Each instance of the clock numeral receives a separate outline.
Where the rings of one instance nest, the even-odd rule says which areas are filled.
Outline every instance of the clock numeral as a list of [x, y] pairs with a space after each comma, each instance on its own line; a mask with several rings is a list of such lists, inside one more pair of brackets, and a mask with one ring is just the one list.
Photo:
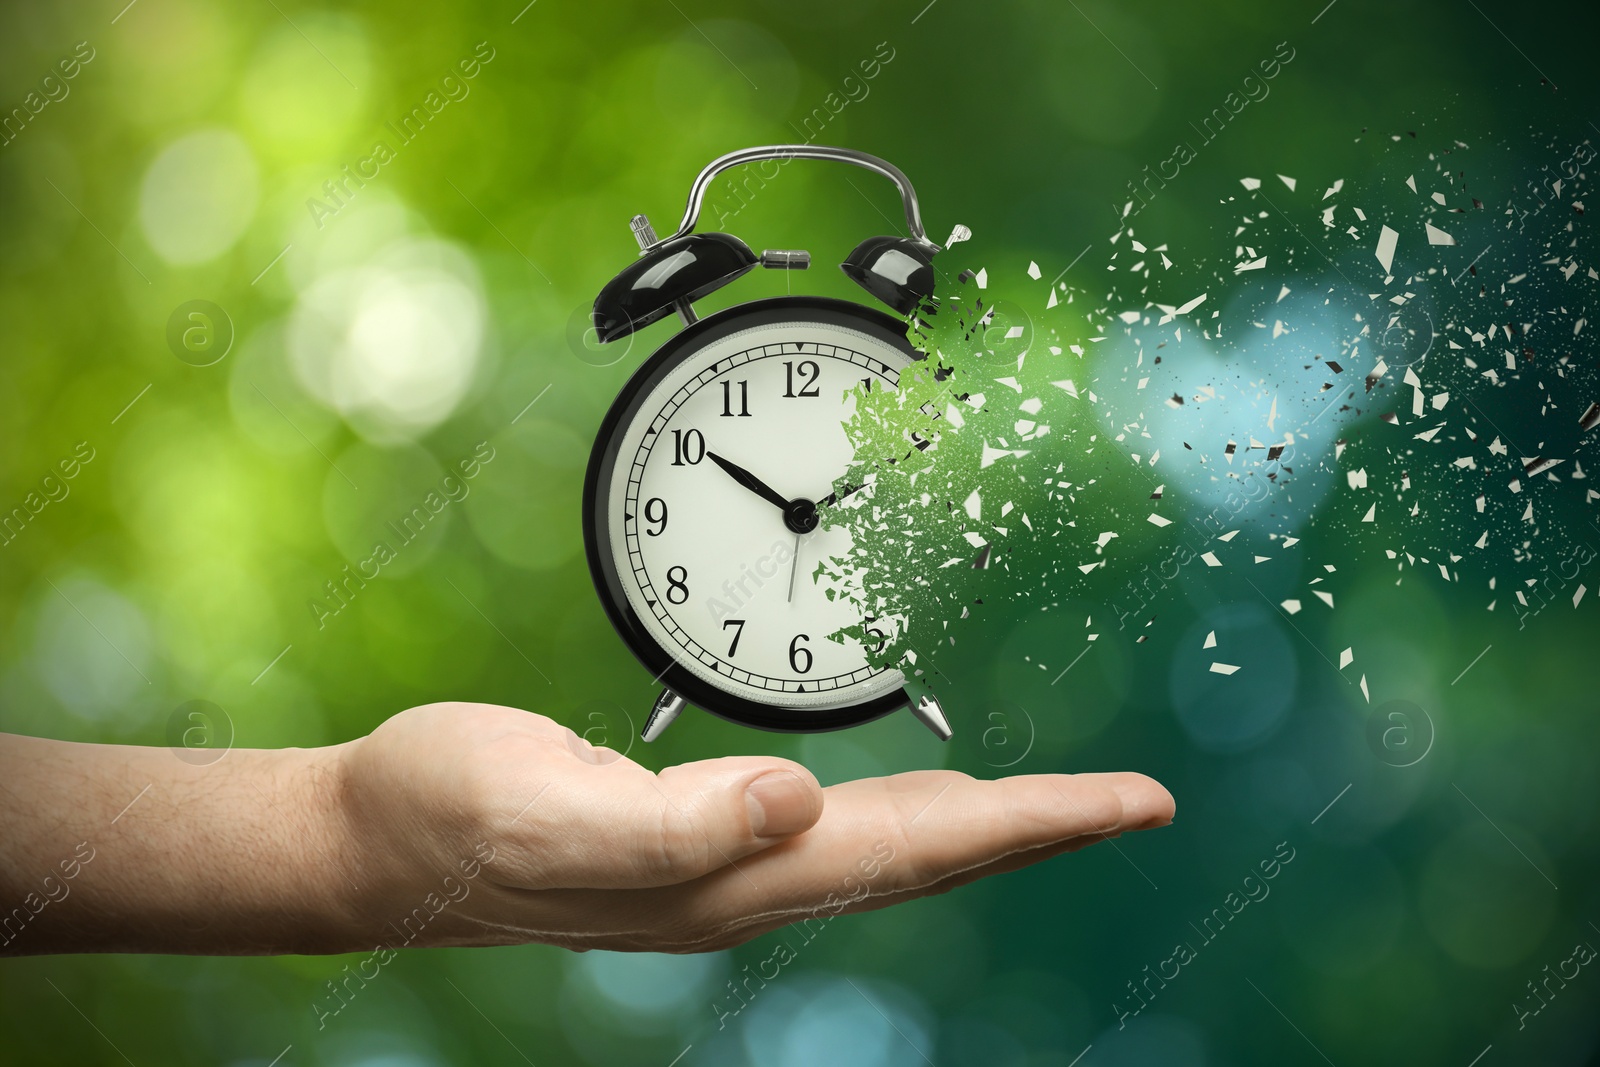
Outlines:
[[655, 537], [660, 535], [665, 530], [668, 519], [668, 507], [662, 498], [657, 497], [648, 499], [644, 509], [644, 515], [648, 523], [654, 524], [655, 528], [646, 531], [647, 536]]
[[704, 459], [706, 447], [702, 433], [696, 429], [685, 431], [676, 429], [672, 431], [674, 446], [674, 458], [671, 465], [678, 466], [698, 464]]
[[722, 627], [725, 631], [730, 625], [736, 627], [730, 647], [727, 654], [730, 658], [735, 655], [742, 633], [747, 620], [729, 619], [722, 622]]
[[721, 382], [723, 393], [723, 409], [721, 413], [721, 417], [751, 417], [748, 408], [748, 380], [740, 380], [737, 384], [739, 388], [739, 410], [736, 414], [733, 410], [732, 391], [733, 382], [725, 381]]
[[[798, 674], [806, 674], [811, 670], [813, 663], [813, 656], [811, 651], [799, 642], [810, 640], [807, 634], [799, 634], [791, 642], [789, 649], [789, 661], [792, 669]], [[803, 657], [803, 666], [800, 658]]]
[[875, 653], [882, 653], [887, 641], [887, 636], [885, 632], [870, 625], [872, 623], [877, 621], [877, 617], [866, 617], [865, 621], [866, 625], [865, 632], [867, 634], [876, 636], [877, 642], [875, 646], [872, 650]]
[[671, 604], [680, 605], [686, 602], [689, 596], [689, 591], [686, 583], [687, 579], [687, 572], [685, 567], [680, 565], [669, 568], [667, 572], [669, 586], [665, 597]]
[[870, 393], [872, 388], [873, 379], [869, 377], [860, 379], [864, 392]]
[[804, 360], [798, 366], [798, 375], [801, 380], [801, 388], [797, 394], [795, 390], [796, 366], [793, 362], [785, 362], [786, 374], [786, 390], [784, 394], [785, 398], [815, 398], [820, 396], [816, 382], [820, 374], [820, 369], [816, 361]]

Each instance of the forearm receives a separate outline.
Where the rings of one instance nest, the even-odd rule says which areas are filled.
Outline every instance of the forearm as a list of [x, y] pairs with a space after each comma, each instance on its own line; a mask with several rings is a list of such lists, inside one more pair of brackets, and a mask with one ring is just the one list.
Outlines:
[[213, 764], [195, 767], [164, 748], [79, 744], [0, 734], [0, 802], [5, 806], [0, 846], [0, 954], [96, 951], [206, 953], [331, 952], [361, 948], [365, 939], [359, 933], [364, 867], [348, 832], [341, 801], [343, 748], [232, 751]]

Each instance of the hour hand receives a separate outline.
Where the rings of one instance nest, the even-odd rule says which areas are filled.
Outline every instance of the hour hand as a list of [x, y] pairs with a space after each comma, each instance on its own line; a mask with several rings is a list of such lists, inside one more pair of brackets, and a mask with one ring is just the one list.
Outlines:
[[764, 483], [748, 471], [716, 454], [708, 451], [706, 455], [742, 486], [781, 509], [787, 509], [790, 501]]

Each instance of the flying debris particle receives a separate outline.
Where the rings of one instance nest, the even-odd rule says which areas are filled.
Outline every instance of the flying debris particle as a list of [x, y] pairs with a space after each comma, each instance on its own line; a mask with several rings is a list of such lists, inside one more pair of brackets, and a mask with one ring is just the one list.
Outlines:
[[1231, 542], [1236, 535], [1240, 532], [1237, 528], [1217, 537], [1217, 540], [1224, 542]]
[[1207, 299], [1207, 293], [1203, 293], [1179, 306], [1173, 306], [1157, 303], [1156, 306], [1162, 310], [1163, 315], [1158, 321], [1157, 325], [1164, 325], [1175, 317], [1187, 314], [1192, 311]]
[[1296, 179], [1279, 174], [1277, 176], [1284, 184], [1290, 192], [1294, 192], [1296, 187]]
[[1256, 178], [1247, 177], [1241, 179], [1242, 186], [1247, 190], [1253, 191], [1259, 189], [1261, 185], [1261, 181]]
[[980, 551], [970, 567], [976, 570], [987, 570], [991, 561], [992, 546], [986, 544]]
[[1334, 605], [1332, 594], [1322, 590], [1312, 590], [1313, 594], [1323, 601], [1331, 609]]
[[1336, 180], [1331, 187], [1326, 190], [1322, 198], [1325, 199], [1336, 194], [1341, 191], [1344, 185], [1344, 179], [1341, 178]]
[[1533, 457], [1524, 457], [1524, 471], [1529, 478], [1547, 471], [1564, 462], [1560, 459]]
[[1573, 597], [1573, 607], [1576, 609], [1586, 593], [1586, 586], [1580, 583]]
[[1375, 512], [1376, 504], [1374, 503], [1366, 512], [1361, 521], [1364, 522], [1375, 522]]
[[1219, 567], [1223, 565], [1213, 552], [1208, 551], [1202, 554], [1200, 558], [1206, 563], [1208, 567]]
[[1014, 456], [1020, 458], [1027, 455], [1030, 450], [1020, 450], [996, 449], [984, 443], [980, 460], [980, 469], [988, 468], [1000, 459]]
[[1216, 634], [1214, 630], [1209, 632], [1203, 645], [1203, 649], [1209, 649], [1217, 646]]
[[1453, 246], [1457, 243], [1452, 235], [1434, 226], [1430, 223], [1425, 223], [1425, 229], [1429, 245], [1446, 246]]
[[1381, 229], [1378, 243], [1375, 254], [1386, 274], [1391, 272], [1394, 253], [1397, 245], [1398, 233], [1386, 225]]
[[1368, 688], [1367, 679], [1365, 673], [1361, 677], [1359, 685], [1366, 702], [1370, 704], [1370, 694]]
[[1579, 419], [1580, 432], [1586, 432], [1600, 425], [1600, 402], [1591, 403]]
[[1302, 604], [1300, 600], [1296, 599], [1287, 599], [1281, 603], [1280, 607], [1289, 615], [1295, 615], [1301, 610]]
[[1042, 276], [1039, 266], [1036, 262], [1030, 261], [1028, 269], [1028, 276], [1034, 280], [1039, 280]]
[[944, 245], [947, 247], [969, 240], [972, 236], [972, 232], [969, 227], [957, 223]]
[[1161, 500], [1165, 488], [1164, 484], [1157, 487], [1150, 495], [1150, 499], [1155, 500]]
[[1171, 524], [1171, 520], [1163, 517], [1155, 513], [1151, 513], [1148, 517], [1148, 521], [1152, 524], [1158, 527], [1164, 527]]
[[1210, 672], [1230, 676], [1239, 670], [1241, 666], [1221, 663], [1219, 662], [1213, 662], [1210, 667]]
[[1339, 669], [1342, 670], [1353, 662], [1353, 647], [1348, 647], [1341, 652], [1340, 657]]

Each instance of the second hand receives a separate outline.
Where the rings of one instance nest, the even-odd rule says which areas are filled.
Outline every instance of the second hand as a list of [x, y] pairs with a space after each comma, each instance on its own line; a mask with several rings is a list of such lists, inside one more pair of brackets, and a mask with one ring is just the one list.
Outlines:
[[800, 545], [800, 535], [796, 534], [795, 546], [793, 556], [793, 561], [791, 571], [791, 579], [789, 585], [787, 602], [792, 603], [793, 594], [798, 565], [798, 552]]

